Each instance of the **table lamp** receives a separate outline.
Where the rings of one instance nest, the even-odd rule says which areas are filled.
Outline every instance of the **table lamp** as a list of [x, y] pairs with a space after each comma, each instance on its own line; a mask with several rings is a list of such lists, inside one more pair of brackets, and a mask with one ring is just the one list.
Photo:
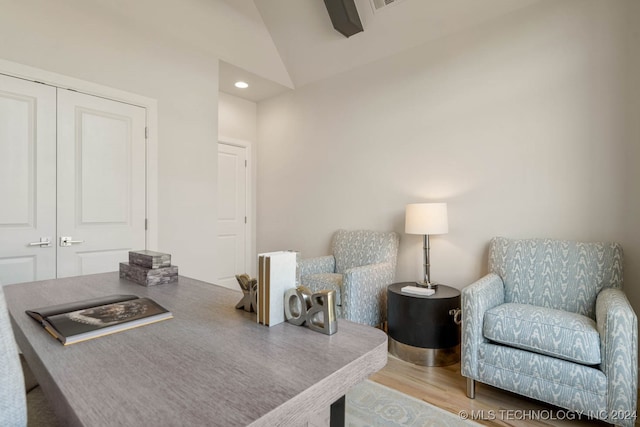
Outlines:
[[431, 289], [435, 289], [438, 285], [431, 282], [430, 271], [429, 250], [430, 252], [429, 239], [430, 235], [446, 234], [448, 230], [447, 203], [417, 203], [406, 205], [405, 229], [405, 233], [410, 234], [419, 234], [424, 235], [424, 282], [415, 282], [419, 286]]

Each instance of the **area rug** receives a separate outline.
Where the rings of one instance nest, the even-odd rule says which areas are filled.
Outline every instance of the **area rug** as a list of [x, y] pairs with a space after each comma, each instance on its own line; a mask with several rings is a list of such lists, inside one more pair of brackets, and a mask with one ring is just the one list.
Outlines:
[[382, 426], [388, 427], [399, 426], [422, 427], [429, 426], [458, 427], [467, 427], [480, 424], [464, 420], [456, 415], [377, 383], [367, 380], [352, 388], [346, 395], [346, 427]]

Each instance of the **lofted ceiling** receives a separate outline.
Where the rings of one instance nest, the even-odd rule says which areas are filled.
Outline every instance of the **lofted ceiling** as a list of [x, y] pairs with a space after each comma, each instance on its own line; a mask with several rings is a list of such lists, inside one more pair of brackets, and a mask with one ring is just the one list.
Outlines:
[[[347, 38], [334, 30], [323, 0], [222, 0], [255, 22], [261, 19], [274, 44], [291, 81], [295, 88], [333, 76], [480, 24], [543, 0], [398, 0], [381, 9], [374, 11], [371, 0], [355, 0], [364, 31]], [[220, 62], [220, 90], [256, 102], [291, 89], [284, 85], [270, 81], [227, 62]], [[250, 85], [249, 89], [239, 90], [232, 86], [238, 79], [245, 79]]]

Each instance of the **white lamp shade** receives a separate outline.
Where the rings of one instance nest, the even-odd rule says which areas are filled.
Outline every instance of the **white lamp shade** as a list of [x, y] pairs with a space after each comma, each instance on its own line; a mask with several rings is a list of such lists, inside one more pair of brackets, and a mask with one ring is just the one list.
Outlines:
[[447, 203], [418, 203], [416, 204], [409, 204], [406, 206], [405, 231], [408, 234], [416, 234], [427, 235], [444, 234], [448, 233], [448, 228]]

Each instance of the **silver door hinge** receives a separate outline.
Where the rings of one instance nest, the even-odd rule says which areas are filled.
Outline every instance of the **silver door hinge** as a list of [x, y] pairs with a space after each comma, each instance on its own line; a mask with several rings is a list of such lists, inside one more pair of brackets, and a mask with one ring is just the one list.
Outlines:
[[145, 225], [144, 223], [145, 227], [145, 230], [149, 229], [148, 228], [148, 219], [145, 218]]
[[245, 159], [245, 169], [247, 167], [248, 163], [247, 159], [246, 161]]
[[245, 215], [244, 220], [245, 224], [247, 224], [247, 218]]
[[149, 136], [148, 127], [145, 127], [145, 139], [148, 139]]

